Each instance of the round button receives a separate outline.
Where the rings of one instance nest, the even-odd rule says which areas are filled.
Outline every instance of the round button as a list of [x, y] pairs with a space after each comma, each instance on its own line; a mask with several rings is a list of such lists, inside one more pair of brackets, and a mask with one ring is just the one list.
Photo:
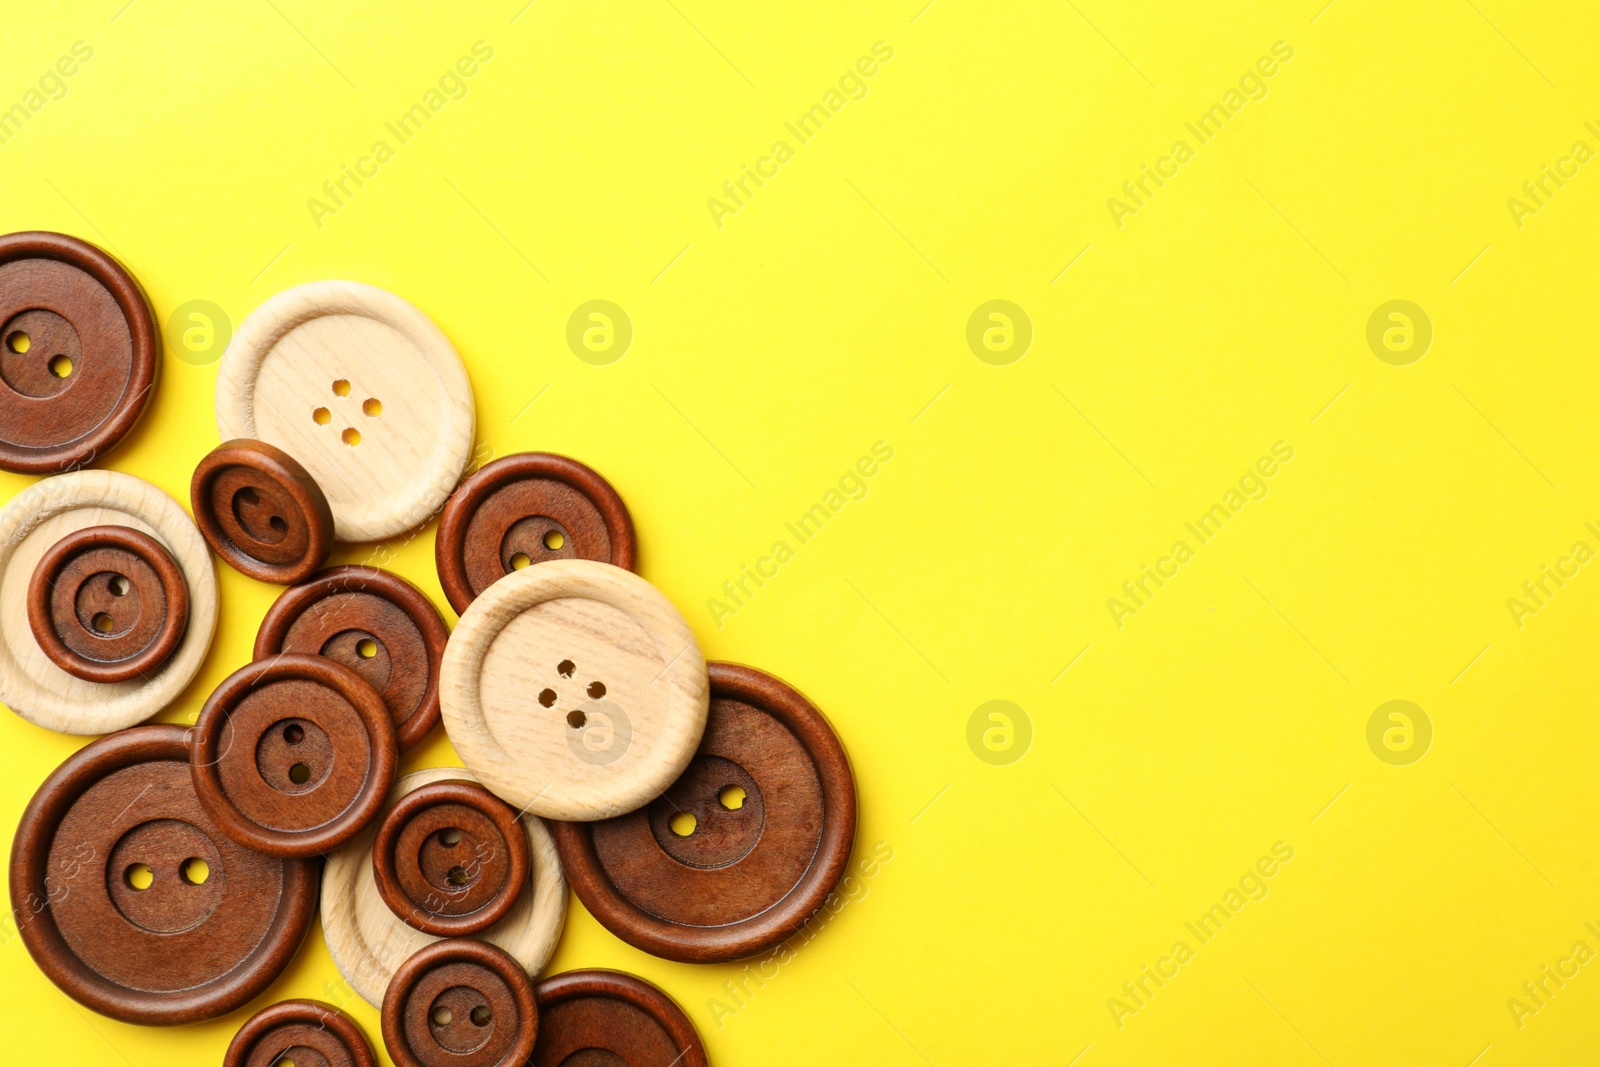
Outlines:
[[395, 775], [398, 751], [394, 726], [378, 692], [353, 671], [327, 658], [285, 654], [248, 664], [225, 679], [206, 702], [193, 728], [189, 756], [195, 787], [203, 804], [225, 833], [247, 846], [278, 856], [311, 856], [329, 851], [349, 840], [378, 815]]
[[22, 232], [0, 236], [0, 468], [23, 473], [54, 473], [87, 465], [114, 448], [141, 417], [156, 384], [161, 346], [157, 325], [139, 284], [112, 256], [90, 244], [56, 232]]
[[608, 482], [590, 467], [566, 457], [547, 453], [524, 453], [497, 459], [464, 481], [444, 506], [436, 539], [436, 565], [443, 589], [453, 608], [460, 614], [487, 587], [513, 570], [555, 559], [588, 559], [634, 570], [638, 548], [631, 518], [624, 502]]
[[688, 626], [671, 602], [643, 578], [608, 564], [583, 560], [559, 560], [514, 572], [487, 589], [467, 608], [452, 636], [441, 668], [441, 711], [447, 733], [466, 766], [495, 794], [524, 810], [553, 820], [605, 819], [636, 809], [658, 796], [687, 767], [704, 728], [708, 699], [705, 662]]
[[633, 975], [609, 970], [594, 969], [560, 973], [539, 983], [535, 989], [540, 1019], [538, 1039], [528, 1067], [659, 1067], [708, 1067], [708, 1058], [698, 1033], [680, 1007], [659, 988]]
[[538, 1028], [538, 1016], [532, 982], [514, 958], [490, 943], [468, 939], [451, 939], [433, 943], [414, 954], [399, 967], [384, 996], [381, 1019], [384, 1044], [398, 1067], [522, 1067], [534, 1046]]
[[298, 459], [327, 493], [340, 541], [384, 540], [421, 524], [438, 511], [461, 478], [472, 453], [475, 409], [466, 370], [450, 341], [424, 313], [391, 292], [351, 281], [319, 281], [294, 287], [269, 298], [241, 323], [221, 361], [215, 394], [218, 427], [223, 440], [240, 437], [268, 441]]
[[177, 561], [153, 537], [125, 526], [95, 526], [70, 533], [49, 549], [35, 568], [28, 589], [28, 620], [42, 651], [63, 670], [79, 678], [106, 683], [125, 681], [160, 669], [179, 647], [189, 619], [188, 588]]
[[187, 763], [186, 730], [174, 725], [150, 725], [122, 731], [88, 744], [48, 776], [23, 813], [10, 857], [11, 909], [25, 944], [45, 975], [73, 999], [99, 1013], [141, 1025], [186, 1023], [230, 1013], [262, 992], [287, 965], [315, 917], [317, 873], [313, 862], [272, 857], [241, 846], [222, 833], [197, 799]]
[[256, 661], [284, 652], [324, 656], [352, 669], [379, 691], [395, 724], [402, 751], [418, 744], [439, 721], [438, 677], [441, 661], [449, 634], [438, 611], [421, 591], [398, 575], [367, 566], [332, 567], [285, 591], [268, 611], [258, 631], [254, 651]]
[[552, 824], [562, 863], [580, 899], [601, 923], [626, 942], [656, 955], [684, 962], [722, 962], [761, 953], [790, 937], [821, 907], [845, 873], [855, 836], [856, 798], [850, 764], [840, 741], [820, 711], [800, 693], [772, 676], [739, 664], [709, 663], [711, 706], [703, 738], [686, 772], [647, 807], [604, 822]]
[[251, 578], [290, 585], [306, 578], [325, 562], [333, 542], [333, 521], [325, 495], [303, 466], [278, 448], [260, 441], [242, 439], [225, 442], [202, 459], [191, 480], [191, 502], [196, 521], [210, 546], [230, 565]]
[[[130, 475], [95, 468], [44, 479], [25, 488], [0, 509], [0, 702], [27, 721], [52, 730], [81, 735], [102, 735], [134, 725], [169, 707], [189, 685], [205, 660], [217, 620], [216, 576], [211, 553], [186, 511], [157, 487]], [[126, 527], [151, 538], [179, 565], [188, 600], [188, 623], [175, 650], [162, 668], [118, 682], [90, 681], [70, 674], [45, 654], [31, 624], [27, 600], [33, 577], [46, 553], [75, 531], [108, 525]], [[114, 633], [120, 612], [112, 615]]]
[[381, 820], [372, 852], [374, 872], [379, 893], [397, 916], [418, 930], [441, 937], [464, 936], [490, 928], [510, 911], [528, 880], [529, 846], [517, 813], [482, 787], [462, 781], [445, 781], [422, 787], [404, 796]]
[[238, 1031], [224, 1054], [223, 1067], [378, 1067], [378, 1062], [360, 1026], [349, 1016], [330, 1005], [311, 1000], [290, 1000], [271, 1005], [252, 1016]]

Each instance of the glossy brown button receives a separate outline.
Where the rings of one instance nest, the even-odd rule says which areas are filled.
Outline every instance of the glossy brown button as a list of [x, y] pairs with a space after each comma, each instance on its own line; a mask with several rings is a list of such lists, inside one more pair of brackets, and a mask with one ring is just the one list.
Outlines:
[[576, 460], [549, 453], [520, 453], [494, 461], [465, 480], [445, 503], [436, 537], [436, 564], [443, 591], [459, 615], [485, 588], [514, 569], [554, 559], [588, 559], [634, 570], [638, 548], [631, 518], [621, 498], [603, 476]]
[[221, 829], [239, 843], [277, 856], [310, 856], [331, 851], [358, 833], [378, 815], [395, 774], [398, 750], [393, 723], [379, 693], [353, 671], [327, 658], [285, 654], [249, 664], [225, 679], [206, 702], [192, 731], [189, 757], [196, 792]]
[[428, 784], [405, 795], [380, 822], [373, 848], [374, 874], [378, 891], [393, 912], [413, 928], [441, 937], [465, 936], [493, 926], [511, 910], [527, 881], [530, 860], [527, 837], [516, 811], [480, 786], [456, 780]]
[[0, 468], [25, 473], [59, 473], [89, 464], [112, 449], [137, 422], [152, 394], [157, 378], [161, 345], [157, 326], [139, 284], [113, 257], [89, 243], [55, 232], [23, 232], [0, 236]]
[[736, 664], [708, 663], [712, 705], [700, 746], [684, 774], [654, 802], [626, 815], [596, 823], [557, 822], [551, 825], [566, 874], [588, 910], [618, 937], [652, 954], [684, 962], [718, 962], [754, 955], [787, 939], [823, 904], [845, 872], [854, 839], [856, 816], [855, 786], [845, 751], [821, 712], [797, 691], [766, 673]]
[[561, 973], [539, 983], [535, 989], [540, 1017], [539, 1037], [528, 1067], [709, 1067], [706, 1051], [694, 1027], [678, 1005], [657, 987], [632, 975], [615, 971], [594, 969]]
[[431, 943], [408, 958], [397, 970], [383, 998], [381, 1024], [385, 1046], [398, 1067], [522, 1067], [533, 1049], [538, 1029], [538, 1014], [531, 980], [512, 956], [489, 943], [470, 939], [451, 939]]
[[42, 651], [61, 669], [84, 680], [107, 683], [124, 681], [154, 672], [166, 663], [181, 643], [188, 621], [190, 596], [181, 568], [161, 544], [148, 535], [125, 526], [97, 526], [74, 531], [48, 548], [30, 577], [27, 605], [29, 624]]
[[141, 1024], [176, 1024], [210, 1018], [235, 1010], [263, 991], [289, 962], [315, 915], [318, 870], [312, 862], [271, 857], [241, 846], [220, 831], [199, 802], [190, 777], [186, 731], [175, 725], [148, 725], [107, 735], [72, 755], [46, 779], [22, 815], [10, 858], [10, 891], [13, 914], [27, 948], [46, 976], [72, 998], [101, 1014]]
[[333, 517], [324, 493], [301, 464], [280, 449], [260, 441], [241, 439], [225, 442], [202, 459], [191, 480], [191, 502], [195, 520], [209, 545], [231, 566], [250, 577], [280, 584], [292, 584], [306, 579], [325, 562], [333, 542]]
[[284, 652], [319, 655], [350, 667], [380, 692], [395, 724], [402, 751], [420, 742], [439, 721], [439, 668], [449, 633], [437, 609], [420, 590], [396, 574], [365, 566], [341, 566], [326, 570], [285, 591], [271, 607], [258, 630], [253, 657], [258, 660]]
[[378, 1067], [378, 1062], [360, 1026], [348, 1015], [329, 1005], [311, 1000], [290, 1000], [271, 1005], [255, 1014], [240, 1028], [224, 1054], [223, 1067]]

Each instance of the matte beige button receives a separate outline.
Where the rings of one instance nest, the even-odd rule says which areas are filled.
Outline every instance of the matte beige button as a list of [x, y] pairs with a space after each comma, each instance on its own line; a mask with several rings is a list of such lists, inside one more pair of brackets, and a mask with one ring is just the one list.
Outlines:
[[699, 743], [708, 713], [709, 689], [705, 661], [689, 627], [672, 603], [644, 578], [606, 563], [568, 558], [512, 572], [485, 590], [469, 607], [450, 638], [441, 669], [441, 709], [446, 731], [463, 761], [489, 789], [514, 805], [550, 819], [585, 821], [609, 818], [634, 810], [658, 796], [685, 770]]
[[216, 416], [221, 439], [248, 438], [273, 444], [301, 463], [323, 490], [333, 513], [336, 538], [342, 541], [380, 540], [420, 525], [443, 505], [468, 463], [473, 447], [474, 401], [465, 369], [452, 343], [424, 313], [391, 292], [352, 281], [319, 281], [294, 287], [269, 298], [242, 322], [221, 361], [216, 392]]
[[[403, 961], [438, 938], [410, 926], [390, 909], [380, 891], [374, 874], [373, 847], [381, 822], [401, 799], [423, 786], [444, 781], [477, 782], [470, 773], [459, 768], [430, 768], [400, 777], [390, 792], [382, 817], [365, 831], [329, 856], [324, 872], [320, 905], [322, 925], [328, 949], [345, 981], [368, 1002], [378, 1008], [392, 976]], [[510, 911], [494, 925], [474, 936], [505, 949], [533, 976], [549, 961], [563, 928], [569, 893], [553, 841], [542, 820], [525, 814], [521, 818], [529, 848], [528, 881]]]
[[[182, 693], [203, 663], [217, 622], [217, 589], [211, 554], [192, 520], [170, 496], [139, 478], [113, 471], [85, 470], [46, 479], [25, 489], [0, 510], [0, 701], [27, 721], [70, 734], [99, 735], [132, 726], [162, 710]], [[187, 588], [190, 614], [182, 639], [160, 670], [122, 682], [96, 682], [73, 676], [51, 661], [39, 645], [29, 621], [28, 596], [31, 577], [45, 553], [70, 533], [98, 526], [124, 526], [154, 539], [176, 562]]]

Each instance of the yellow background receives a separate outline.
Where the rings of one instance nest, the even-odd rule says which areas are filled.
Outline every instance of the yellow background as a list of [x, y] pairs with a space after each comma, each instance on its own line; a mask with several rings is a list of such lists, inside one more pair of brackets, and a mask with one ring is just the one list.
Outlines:
[[[185, 300], [212, 300], [237, 323], [268, 295], [302, 281], [349, 277], [393, 289], [429, 313], [458, 345], [473, 379], [486, 451], [554, 450], [588, 461], [618, 486], [639, 525], [643, 572], [682, 607], [709, 657], [746, 661], [788, 678], [826, 710], [850, 750], [862, 806], [857, 856], [886, 841], [894, 855], [834, 921], [718, 1027], [709, 1004], [741, 968], [675, 965], [635, 952], [575, 905], [551, 970], [619, 966], [661, 983], [694, 1018], [716, 1063], [1565, 1064], [1592, 1059], [1600, 1013], [1600, 964], [1591, 962], [1519, 1027], [1506, 1002], [1600, 925], [1596, 852], [1600, 565], [1592, 562], [1519, 628], [1506, 602], [1600, 523], [1594, 246], [1600, 234], [1600, 164], [1589, 163], [1519, 228], [1505, 203], [1600, 121], [1592, 7], [1476, 0], [1000, 5], [963, 0], [745, 5], [683, 0], [316, 4], [301, 0], [8, 4], [0, 106], [10, 107], [79, 39], [95, 56], [0, 151], [0, 230], [60, 229], [112, 248], [142, 279], [162, 322]], [[213, 1064], [248, 1011], [285, 996], [348, 997], [316, 931], [282, 979], [251, 1007], [205, 1025], [149, 1030], [89, 1015], [44, 980], [15, 936], [0, 945], [0, 1012], [8, 1062]], [[109, 466], [151, 479], [186, 504], [189, 471], [215, 442], [212, 365], [190, 365], [170, 334], [158, 397]], [[1120, 629], [1106, 605], [1279, 440], [1295, 451], [1254, 501]], [[315, 225], [306, 204], [480, 39], [494, 58], [338, 212]], [[895, 457], [736, 614], [715, 623], [706, 604], [881, 439]], [[206, 669], [163, 719], [185, 722], [248, 651], [274, 590], [221, 567], [222, 620]], [[0, 823], [9, 828], [48, 771], [84, 741], [0, 716]], [[564, 341], [572, 309], [597, 297], [625, 308], [636, 336], [620, 362], [589, 366]], [[1393, 367], [1367, 348], [1367, 317], [1393, 298], [1425, 308], [1436, 336], [1420, 362]], [[991, 298], [1025, 308], [1035, 339], [1019, 362], [992, 367], [967, 347], [967, 317]], [[1024, 708], [1035, 736], [1021, 761], [994, 767], [968, 750], [967, 718], [993, 698]], [[1368, 716], [1393, 698], [1424, 708], [1435, 736], [1420, 762], [1390, 766], [1367, 747]], [[1209, 945], [1184, 930], [1280, 840], [1295, 854]], [[1203, 149], [1185, 129], [1280, 40], [1294, 55]], [[880, 40], [894, 57], [803, 147], [784, 130]], [[1198, 154], [1119, 229], [1106, 202], [1182, 137]], [[719, 229], [705, 203], [783, 137], [796, 155]], [[1107, 1003], [1182, 938], [1197, 955], [1119, 1028]], [[428, 527], [391, 564], [441, 604]], [[442, 732], [405, 759], [406, 769], [455, 761]], [[376, 1041], [377, 1012], [346, 1002]], [[335, 562], [371, 559], [371, 546], [345, 546]], [[1, 476], [0, 499], [31, 480]]]

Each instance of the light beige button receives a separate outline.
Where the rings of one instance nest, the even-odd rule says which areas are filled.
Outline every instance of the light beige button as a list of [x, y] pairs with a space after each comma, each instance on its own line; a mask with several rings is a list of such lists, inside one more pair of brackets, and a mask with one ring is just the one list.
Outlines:
[[221, 361], [216, 392], [216, 414], [221, 439], [248, 438], [273, 444], [301, 463], [324, 491], [333, 512], [336, 538], [344, 542], [389, 538], [421, 524], [437, 511], [462, 477], [473, 447], [474, 401], [465, 369], [452, 343], [424, 313], [392, 292], [352, 281], [320, 281], [293, 287], [266, 300], [241, 323]]
[[[323, 930], [329, 951], [346, 982], [373, 1007], [380, 1007], [389, 982], [399, 965], [421, 948], [440, 939], [409, 926], [389, 908], [379, 890], [374, 874], [372, 850], [381, 818], [329, 857], [324, 871], [320, 906]], [[530, 851], [529, 875], [532, 885], [525, 888], [508, 914], [476, 937], [493, 943], [511, 954], [531, 975], [536, 975], [550, 959], [562, 931], [568, 898], [567, 887], [550, 833], [538, 818], [522, 814]], [[403, 776], [394, 784], [385, 806], [384, 815], [404, 796], [422, 786], [445, 780], [477, 781], [470, 773], [459, 768], [430, 768]]]
[[[191, 519], [171, 497], [144, 480], [112, 470], [85, 470], [49, 478], [30, 486], [0, 510], [0, 701], [27, 721], [61, 732], [84, 735], [103, 734], [129, 727], [149, 718], [177, 698], [199, 670], [211, 642], [217, 619], [216, 577], [209, 550]], [[29, 623], [27, 601], [30, 578], [45, 552], [70, 532], [105, 525], [128, 527], [155, 539], [176, 561], [188, 588], [189, 621], [177, 649], [163, 665], [133, 680], [103, 684], [72, 676], [51, 661], [41, 649]]]
[[554, 560], [513, 572], [488, 587], [467, 609], [449, 640], [441, 668], [441, 709], [447, 733], [466, 766], [492, 791], [514, 805], [552, 819], [583, 821], [609, 818], [642, 807], [673, 783], [692, 759], [706, 724], [709, 690], [706, 665], [689, 626], [668, 599], [645, 580], [616, 566], [588, 560]]

